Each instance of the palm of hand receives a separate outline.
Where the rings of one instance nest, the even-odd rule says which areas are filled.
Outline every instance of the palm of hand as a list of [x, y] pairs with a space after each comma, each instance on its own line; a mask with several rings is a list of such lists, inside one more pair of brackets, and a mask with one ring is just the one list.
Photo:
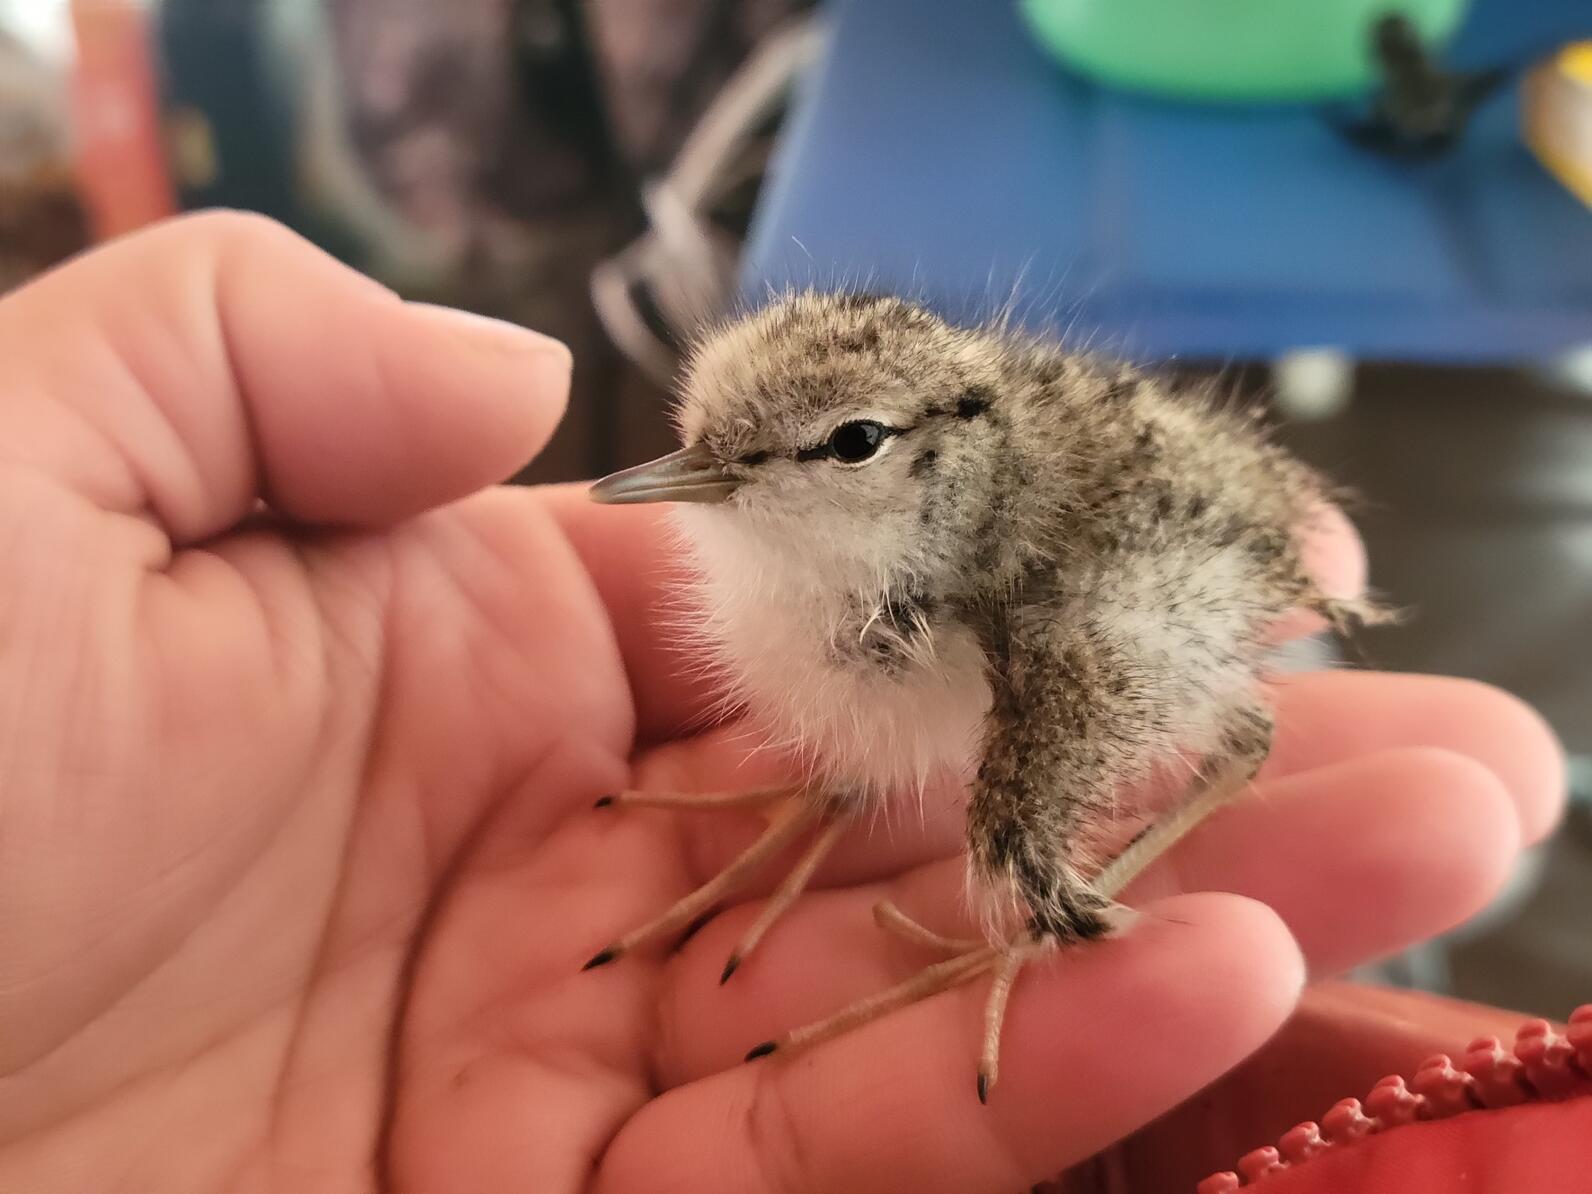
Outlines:
[[[979, 991], [946, 996], [785, 1066], [733, 1066], [747, 1045], [900, 977], [925, 960], [875, 935], [867, 911], [882, 894], [943, 925], [956, 918], [955, 819], [842, 848], [810, 897], [728, 988], [714, 985], [725, 950], [752, 909], [732, 909], [674, 955], [577, 974], [593, 949], [713, 869], [751, 833], [751, 823], [590, 812], [591, 799], [628, 781], [708, 788], [770, 779], [742, 767], [733, 732], [681, 733], [703, 698], [680, 683], [647, 629], [664, 552], [644, 513], [585, 510], [576, 494], [490, 492], [383, 530], [305, 531], [246, 521], [255, 492], [301, 522], [382, 523], [477, 488], [545, 436], [557, 403], [527, 404], [501, 345], [438, 379], [417, 364], [452, 332], [418, 318], [276, 232], [215, 219], [123, 246], [82, 267], [125, 285], [189, 237], [232, 315], [190, 311], [195, 287], [173, 280], [150, 316], [226, 349], [167, 396], [172, 361], [137, 349], [125, 370], [40, 349], [5, 417], [0, 502], [13, 580], [0, 610], [0, 707], [11, 730], [0, 809], [0, 1187], [23, 1189], [295, 1190], [1001, 1190], [1039, 1179], [1133, 1129], [1236, 1062], [1286, 1015], [1303, 971], [1334, 969], [1449, 924], [1494, 889], [1518, 841], [1552, 820], [1554, 759], [1535, 722], [1491, 693], [1366, 677], [1331, 677], [1283, 695], [1334, 744], [1283, 743], [1267, 808], [1233, 813], [1223, 845], [1195, 843], [1151, 883], [1157, 893], [1215, 888], [1264, 897], [1281, 916], [1234, 896], [1181, 897], [1136, 933], [1024, 983], [1013, 1003], [1011, 1038], [1022, 1043], [994, 1107], [978, 1109], [970, 1088]], [[319, 361], [347, 348], [328, 323], [340, 311], [396, 359], [345, 382], [436, 404], [407, 455], [399, 430], [315, 407], [260, 376], [260, 356]], [[239, 263], [273, 266], [316, 309], [302, 319], [252, 314]], [[69, 271], [0, 313], [0, 347], [81, 294]], [[1105, 1022], [1148, 1038], [1131, 1075], [1097, 1028]], [[383, 475], [327, 468], [354, 433]], [[1397, 832], [1441, 801], [1444, 823], [1412, 847]], [[1312, 892], [1344, 875], [1364, 889], [1325, 911]], [[206, 407], [211, 391], [244, 391], [250, 413]], [[400, 469], [437, 458], [467, 461], [428, 479]], [[490, 396], [464, 415], [435, 391]], [[1385, 835], [1358, 833], [1374, 804]]]

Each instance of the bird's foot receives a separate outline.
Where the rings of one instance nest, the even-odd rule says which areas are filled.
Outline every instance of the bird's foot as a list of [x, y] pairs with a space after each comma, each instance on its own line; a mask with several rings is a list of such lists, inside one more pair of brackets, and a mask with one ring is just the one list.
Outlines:
[[1066, 936], [1030, 928], [1003, 944], [945, 937], [921, 925], [887, 902], [875, 906], [874, 915], [878, 925], [914, 944], [950, 955], [889, 989], [858, 1001], [825, 1019], [756, 1046], [746, 1056], [749, 1061], [775, 1053], [790, 1054], [842, 1035], [891, 1012], [964, 984], [989, 971], [993, 976], [985, 1007], [984, 1030], [977, 1084], [980, 1101], [986, 1101], [997, 1080], [1001, 1037], [1007, 1003], [1018, 975], [1026, 964], [1068, 944], [1116, 937], [1131, 927], [1139, 914], [1116, 901], [1123, 891], [1150, 865], [1246, 786], [1254, 770], [1254, 760], [1240, 760], [1219, 770], [1188, 803], [1142, 829], [1089, 881], [1088, 890], [1097, 899], [1095, 924], [1082, 933], [1076, 920]]
[[1024, 965], [1058, 948], [1055, 938], [1024, 932], [1005, 944], [991, 945], [981, 940], [952, 938], [940, 935], [916, 922], [887, 901], [874, 906], [875, 921], [883, 928], [913, 944], [949, 955], [895, 986], [854, 1003], [831, 1016], [759, 1045], [747, 1054], [748, 1061], [775, 1053], [790, 1054], [842, 1035], [898, 1009], [962, 985], [988, 972], [993, 976], [984, 1011], [984, 1033], [977, 1078], [979, 1100], [985, 1103], [998, 1078], [1000, 1043], [1006, 1008], [1013, 986]]
[[776, 921], [792, 906], [838, 839], [847, 822], [802, 789], [776, 788], [740, 793], [689, 794], [630, 791], [598, 799], [596, 807], [714, 810], [762, 809], [768, 816], [769, 828], [713, 878], [650, 921], [601, 949], [582, 968], [591, 969], [610, 963], [643, 946], [685, 933], [746, 881], [762, 865], [797, 840], [812, 827], [818, 826], [817, 834], [728, 957], [719, 982], [726, 982]]

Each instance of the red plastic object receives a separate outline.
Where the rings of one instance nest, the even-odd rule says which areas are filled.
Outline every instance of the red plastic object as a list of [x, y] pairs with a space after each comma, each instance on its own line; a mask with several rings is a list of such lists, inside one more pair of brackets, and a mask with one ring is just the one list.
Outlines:
[[1410, 1091], [1401, 1075], [1389, 1075], [1381, 1080], [1367, 1095], [1364, 1101], [1367, 1112], [1385, 1128], [1412, 1123], [1421, 1118], [1426, 1108], [1425, 1100]]
[[1531, 1097], [1531, 1091], [1524, 1081], [1524, 1065], [1513, 1053], [1505, 1049], [1497, 1037], [1484, 1037], [1472, 1042], [1462, 1060], [1462, 1067], [1476, 1079], [1476, 1094], [1484, 1106], [1498, 1108], [1519, 1104]]
[[1577, 1009], [1570, 1018], [1567, 1037], [1575, 1051], [1579, 1065], [1583, 1073], [1592, 1075], [1592, 1005], [1586, 1005]]
[[1238, 1171], [1248, 1184], [1253, 1184], [1274, 1172], [1283, 1168], [1278, 1148], [1270, 1146], [1264, 1146], [1240, 1158], [1237, 1164]]
[[1580, 1078], [1574, 1067], [1574, 1052], [1568, 1040], [1555, 1032], [1546, 1020], [1535, 1020], [1522, 1027], [1517, 1037], [1515, 1052], [1524, 1065], [1527, 1079], [1538, 1093], [1547, 1097], [1555, 1097], [1567, 1094], [1579, 1084]]
[[[1518, 1029], [1513, 1050], [1508, 1052], [1495, 1036], [1473, 1040], [1457, 1064], [1448, 1055], [1437, 1054], [1422, 1062], [1409, 1082], [1397, 1074], [1379, 1080], [1363, 1101], [1343, 1099], [1324, 1115], [1320, 1125], [1308, 1121], [1288, 1131], [1276, 1146], [1253, 1150], [1238, 1161], [1237, 1170], [1213, 1174], [1198, 1185], [1196, 1194], [1227, 1194], [1271, 1183], [1278, 1174], [1298, 1175], [1322, 1154], [1336, 1155], [1366, 1139], [1385, 1137], [1402, 1127], [1420, 1122], [1447, 1123], [1472, 1113], [1562, 1102], [1592, 1095], [1592, 1007], [1589, 1003], [1573, 1012], [1563, 1035], [1545, 1020], [1529, 1020]], [[1549, 1167], [1575, 1170], [1586, 1163], [1559, 1149], [1550, 1158], [1538, 1150], [1531, 1160], [1545, 1173]], [[1420, 1143], [1400, 1135], [1401, 1154], [1419, 1150]], [[1464, 1148], [1448, 1159], [1468, 1165]], [[1426, 1146], [1440, 1152], [1435, 1137], [1425, 1137]], [[1305, 1188], [1295, 1181], [1283, 1181], [1289, 1191]], [[1402, 1160], [1383, 1171], [1405, 1172]], [[1531, 1189], [1559, 1189], [1559, 1183]]]
[[1377, 1124], [1365, 1114], [1359, 1099], [1349, 1098], [1339, 1102], [1323, 1117], [1322, 1128], [1325, 1135], [1333, 1144], [1351, 1143], [1376, 1130]]
[[1438, 1054], [1422, 1063], [1410, 1084], [1415, 1093], [1425, 1101], [1429, 1118], [1442, 1118], [1482, 1106], [1475, 1094], [1476, 1081], [1469, 1073], [1456, 1069], [1448, 1055]]
[[1278, 1143], [1278, 1149], [1283, 1159], [1291, 1165], [1306, 1161], [1331, 1147], [1331, 1143], [1323, 1137], [1320, 1127], [1313, 1122], [1308, 1121], [1297, 1126], [1281, 1137]]

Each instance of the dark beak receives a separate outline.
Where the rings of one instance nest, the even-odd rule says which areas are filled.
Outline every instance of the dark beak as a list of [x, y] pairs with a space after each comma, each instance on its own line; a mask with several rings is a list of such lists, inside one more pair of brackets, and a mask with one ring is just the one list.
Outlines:
[[702, 445], [683, 449], [653, 461], [615, 473], [599, 481], [591, 488], [590, 495], [595, 501], [606, 504], [631, 504], [661, 502], [719, 503], [725, 501], [741, 484], [743, 479], [733, 474]]

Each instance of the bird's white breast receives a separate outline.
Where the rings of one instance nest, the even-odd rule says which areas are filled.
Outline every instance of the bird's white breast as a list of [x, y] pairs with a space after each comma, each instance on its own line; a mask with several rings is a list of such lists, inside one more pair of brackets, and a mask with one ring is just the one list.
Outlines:
[[963, 781], [969, 777], [990, 699], [982, 654], [972, 636], [959, 627], [939, 627], [894, 667], [882, 667], [843, 639], [865, 631], [856, 611], [884, 594], [877, 577], [837, 574], [844, 566], [822, 552], [803, 552], [790, 543], [769, 544], [751, 526], [717, 511], [685, 508], [679, 517], [699, 573], [693, 606], [705, 649], [726, 669], [737, 697], [771, 746], [793, 750], [837, 796], [871, 804], [892, 796], [918, 800], [925, 786], [948, 778]]

